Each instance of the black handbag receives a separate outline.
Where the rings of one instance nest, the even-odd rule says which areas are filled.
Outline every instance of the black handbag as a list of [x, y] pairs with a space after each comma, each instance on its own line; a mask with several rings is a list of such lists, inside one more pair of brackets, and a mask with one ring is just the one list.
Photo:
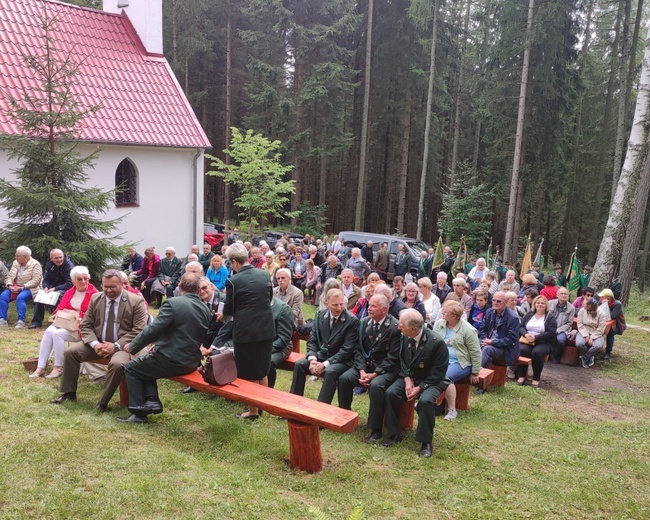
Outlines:
[[222, 353], [206, 357], [205, 364], [198, 369], [204, 380], [207, 384], [222, 386], [233, 382], [237, 377], [237, 371], [233, 351], [227, 350]]

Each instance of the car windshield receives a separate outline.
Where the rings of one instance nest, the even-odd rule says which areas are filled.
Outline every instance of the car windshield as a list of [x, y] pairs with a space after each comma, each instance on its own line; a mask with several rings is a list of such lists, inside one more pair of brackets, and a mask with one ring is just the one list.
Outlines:
[[429, 247], [429, 246], [421, 241], [417, 240], [410, 240], [406, 241], [407, 245], [415, 252], [418, 257], [422, 251], [424, 251], [428, 253]]

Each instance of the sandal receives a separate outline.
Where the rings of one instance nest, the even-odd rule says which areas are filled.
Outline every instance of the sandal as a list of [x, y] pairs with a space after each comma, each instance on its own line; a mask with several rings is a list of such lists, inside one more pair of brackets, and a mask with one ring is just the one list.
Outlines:
[[526, 378], [524, 377], [517, 379], [517, 385], [522, 386], [524, 386], [526, 382]]
[[63, 373], [62, 367], [54, 367], [54, 368], [51, 373], [44, 377], [47, 379], [54, 379], [62, 376], [62, 371]]
[[31, 378], [45, 377], [44, 376], [45, 368], [37, 368], [33, 373], [28, 376]]
[[259, 417], [259, 415], [251, 415], [249, 411], [245, 411], [239, 414], [236, 414], [236, 417], [241, 419], [245, 419], [253, 421], [257, 420]]

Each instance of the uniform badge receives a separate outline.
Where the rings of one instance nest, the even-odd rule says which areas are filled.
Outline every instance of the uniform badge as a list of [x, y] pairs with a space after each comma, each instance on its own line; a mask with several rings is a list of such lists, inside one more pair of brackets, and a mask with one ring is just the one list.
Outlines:
[[424, 364], [423, 362], [420, 362], [419, 367], [421, 369], [423, 369], [425, 365]]

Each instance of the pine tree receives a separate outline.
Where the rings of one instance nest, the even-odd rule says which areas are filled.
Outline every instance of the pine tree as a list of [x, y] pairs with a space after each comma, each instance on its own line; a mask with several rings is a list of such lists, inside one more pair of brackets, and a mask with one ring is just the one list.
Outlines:
[[92, 167], [98, 153], [83, 155], [77, 150], [80, 124], [84, 117], [99, 107], [84, 107], [79, 104], [71, 90], [79, 64], [74, 62], [71, 55], [58, 49], [51, 35], [53, 29], [60, 21], [48, 13], [47, 3], [43, 3], [43, 12], [38, 21], [43, 34], [43, 53], [23, 56], [38, 81], [38, 87], [22, 90], [19, 97], [9, 97], [11, 111], [10, 116], [19, 129], [20, 135], [2, 137], [0, 143], [7, 151], [10, 158], [19, 160], [21, 164], [15, 172], [17, 182], [0, 179], [0, 203], [6, 208], [9, 220], [0, 234], [0, 255], [5, 258], [12, 257], [16, 247], [23, 244], [30, 246], [34, 258], [44, 261], [49, 257], [49, 250], [60, 247], [76, 264], [87, 266], [94, 277], [98, 277], [109, 260], [119, 259], [124, 249], [113, 244], [116, 237], [109, 237], [119, 220], [102, 220], [96, 216], [106, 212], [115, 193], [86, 185], [88, 180], [87, 169]]

